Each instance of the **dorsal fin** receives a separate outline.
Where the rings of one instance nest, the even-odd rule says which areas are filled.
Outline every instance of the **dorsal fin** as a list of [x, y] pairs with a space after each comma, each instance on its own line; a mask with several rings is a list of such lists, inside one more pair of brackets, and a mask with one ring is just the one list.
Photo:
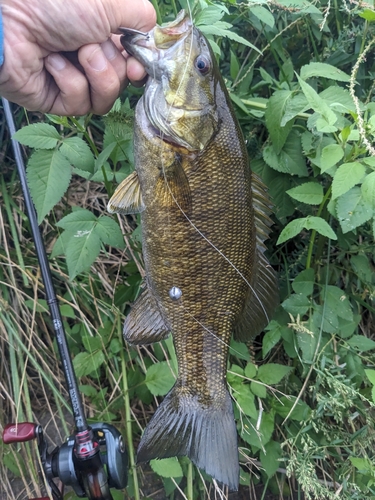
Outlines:
[[272, 205], [265, 186], [260, 178], [256, 174], [252, 173], [252, 191], [254, 214], [254, 221], [256, 229], [256, 255], [251, 282], [251, 288], [241, 316], [234, 330], [234, 339], [241, 341], [249, 341], [261, 332], [269, 322], [273, 313], [279, 302], [279, 298], [276, 273], [275, 272], [264, 255], [266, 248], [264, 241], [269, 237], [270, 227], [273, 223], [270, 217], [272, 210]]

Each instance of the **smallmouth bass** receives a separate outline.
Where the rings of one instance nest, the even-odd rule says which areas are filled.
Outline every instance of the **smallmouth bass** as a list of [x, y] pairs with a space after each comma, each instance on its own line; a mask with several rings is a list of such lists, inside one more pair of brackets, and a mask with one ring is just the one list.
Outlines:
[[144, 94], [136, 106], [134, 142], [135, 171], [119, 185], [108, 205], [109, 212], [141, 213], [143, 250], [146, 272], [146, 288], [133, 306], [124, 324], [124, 338], [131, 344], [146, 344], [162, 340], [172, 332], [179, 368], [177, 381], [158, 408], [145, 430], [138, 448], [137, 462], [184, 455], [214, 478], [234, 490], [238, 489], [239, 473], [237, 434], [231, 399], [226, 383], [226, 374], [229, 342], [233, 333], [236, 340], [248, 341], [256, 336], [267, 324], [278, 301], [276, 276], [264, 255], [264, 240], [268, 237], [270, 224], [270, 203], [263, 184], [250, 170], [245, 143], [225, 86], [208, 42], [182, 10], [175, 20], [163, 27], [157, 26], [146, 35], [128, 32], [123, 38], [123, 46], [144, 65], [149, 76]]

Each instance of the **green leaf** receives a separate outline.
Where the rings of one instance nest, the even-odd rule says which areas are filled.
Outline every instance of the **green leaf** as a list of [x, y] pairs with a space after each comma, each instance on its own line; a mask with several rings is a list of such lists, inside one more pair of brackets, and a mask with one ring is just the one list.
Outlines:
[[266, 363], [268, 364], [261, 365], [258, 370], [258, 374], [257, 378], [264, 383], [268, 385], [278, 384], [282, 379], [284, 377], [294, 369], [290, 366], [286, 366], [274, 363]]
[[321, 328], [323, 332], [332, 333], [337, 333], [339, 329], [339, 320], [338, 316], [335, 311], [335, 310], [329, 307], [324, 307], [324, 305], [319, 305], [315, 304], [312, 319], [313, 324], [314, 324], [319, 332]]
[[272, 324], [273, 322], [276, 326], [270, 330], [266, 332], [263, 338], [262, 343], [262, 355], [264, 359], [270, 350], [278, 343], [281, 338], [281, 331], [282, 327], [277, 323], [275, 321], [271, 321]]
[[145, 381], [147, 387], [151, 393], [155, 396], [163, 396], [168, 393], [173, 386], [175, 382], [175, 378], [171, 371], [171, 370], [166, 361], [163, 361], [152, 365], [147, 369]]
[[250, 386], [251, 392], [256, 396], [263, 399], [266, 398], [267, 394], [267, 390], [265, 386], [262, 384], [256, 381], [251, 381]]
[[307, 312], [311, 305], [311, 300], [304, 295], [300, 294], [291, 294], [282, 304], [282, 306], [286, 311], [294, 316], [298, 315], [303, 316]]
[[241, 432], [241, 436], [247, 443], [256, 448], [261, 448], [269, 442], [272, 436], [274, 429], [274, 412], [272, 411], [269, 413], [263, 412], [262, 417], [260, 423], [259, 431], [256, 431], [257, 419], [250, 418], [251, 425], [246, 424], [242, 426]]
[[375, 370], [373, 369], [365, 369], [365, 371], [366, 375], [373, 386], [375, 386]]
[[253, 49], [257, 52], [261, 54], [261, 51], [255, 46], [247, 40], [233, 31], [229, 31], [233, 26], [229, 23], [224, 22], [219, 21], [209, 26], [205, 25], [200, 27], [200, 30], [206, 35], [210, 35], [221, 36], [225, 37], [249, 47]]
[[239, 387], [236, 387], [237, 390], [233, 393], [235, 399], [239, 407], [244, 414], [248, 416], [253, 418], [257, 418], [258, 412], [256, 408], [254, 398], [254, 394], [250, 390], [249, 384], [243, 384]]
[[335, 199], [344, 194], [357, 184], [361, 182], [366, 173], [366, 167], [362, 164], [358, 162], [352, 162], [348, 163], [345, 163], [338, 167], [333, 179], [332, 186], [332, 199]]
[[195, 26], [211, 25], [216, 23], [216, 22], [221, 20], [224, 15], [224, 10], [222, 6], [216, 5], [211, 5], [206, 8], [202, 9], [198, 14], [194, 21]]
[[319, 205], [323, 200], [323, 187], [319, 184], [315, 182], [306, 182], [294, 188], [288, 190], [287, 192], [290, 196], [298, 201], [308, 204], [315, 205]]
[[76, 232], [77, 230], [84, 231], [91, 231], [94, 227], [97, 221], [97, 217], [90, 211], [86, 209], [80, 207], [76, 207], [74, 211], [61, 219], [56, 225], [66, 230]]
[[323, 173], [335, 165], [343, 158], [344, 154], [343, 148], [337, 144], [329, 144], [322, 149], [320, 161], [320, 168], [322, 173]]
[[297, 75], [298, 80], [302, 90], [308, 102], [309, 107], [313, 109], [317, 113], [321, 114], [325, 121], [330, 125], [334, 125], [337, 120], [336, 114], [332, 111], [328, 105], [317, 93], [310, 85], [305, 82]]
[[321, 294], [321, 299], [323, 304], [329, 309], [335, 312], [340, 317], [349, 321], [353, 320], [353, 314], [352, 310], [351, 305], [345, 293], [339, 288], [335, 286], [331, 285], [326, 286], [322, 287]]
[[150, 465], [153, 471], [162, 477], [172, 478], [178, 478], [183, 476], [183, 472], [180, 464], [176, 456], [171, 458], [159, 459], [154, 459], [150, 461]]
[[16, 132], [12, 137], [22, 144], [36, 149], [53, 149], [61, 139], [60, 135], [56, 128], [49, 124], [45, 123], [38, 123], [25, 126]]
[[311, 268], [301, 271], [292, 282], [292, 288], [296, 294], [301, 294], [306, 296], [310, 296], [313, 292], [314, 286], [314, 270]]
[[105, 361], [105, 356], [103, 351], [100, 350], [89, 353], [90, 352], [81, 352], [75, 356], [73, 360], [73, 364], [75, 371], [77, 377], [79, 378], [96, 372], [99, 368]]
[[[281, 417], [286, 418], [296, 401], [296, 397], [292, 396], [283, 396], [273, 401], [272, 406], [275, 410]], [[311, 412], [310, 407], [303, 401], [299, 399], [298, 402], [289, 417], [291, 420], [300, 421], [307, 420]]]
[[244, 372], [245, 376], [251, 379], [255, 377], [257, 372], [257, 366], [250, 362], [246, 365]]
[[107, 216], [103, 216], [98, 219], [96, 229], [97, 234], [101, 237], [102, 242], [109, 245], [120, 249], [124, 249], [125, 247], [124, 237], [118, 224], [115, 220]]
[[292, 96], [287, 102], [285, 108], [283, 117], [281, 121], [281, 125], [284, 125], [293, 118], [304, 111], [307, 105], [307, 101], [305, 96], [301, 93], [297, 93], [297, 95], [294, 91]]
[[79, 137], [71, 137], [63, 140], [63, 143], [61, 144], [60, 151], [70, 162], [73, 166], [81, 170], [86, 171], [93, 173], [95, 164], [93, 155], [88, 145], [84, 140]]
[[312, 77], [322, 77], [338, 81], [345, 82], [349, 82], [351, 77], [336, 67], [326, 63], [316, 62], [311, 62], [307, 65], [301, 67], [301, 77], [304, 81]]
[[375, 11], [371, 9], [364, 9], [363, 11], [359, 13], [359, 16], [365, 19], [369, 22], [371, 22], [375, 21]]
[[293, 121], [291, 120], [284, 125], [286, 126], [281, 126], [281, 121], [288, 101], [291, 97], [293, 95], [291, 91], [283, 90], [278, 90], [272, 95], [268, 101], [265, 113], [265, 120], [268, 131], [276, 154], [279, 154], [284, 145], [287, 138], [293, 126]]
[[260, 5], [256, 5], [252, 4], [251, 9], [251, 14], [255, 15], [261, 22], [267, 25], [272, 29], [275, 23], [275, 22], [274, 18], [272, 14], [269, 10], [265, 8]]
[[348, 90], [338, 86], [333, 85], [320, 92], [319, 96], [329, 105], [332, 110], [335, 110], [341, 113], [346, 112], [346, 113], [351, 112], [355, 113], [356, 109], [355, 104]]
[[360, 352], [367, 352], [367, 351], [375, 349], [375, 341], [363, 335], [354, 335], [354, 336], [350, 338], [347, 342], [349, 346], [355, 348]]
[[264, 447], [260, 452], [260, 460], [262, 465], [265, 470], [268, 477], [272, 477], [280, 466], [280, 462], [279, 460], [282, 456], [281, 446], [279, 442], [277, 442], [270, 440]]
[[372, 172], [366, 176], [362, 184], [361, 188], [361, 192], [363, 200], [370, 206], [371, 206], [374, 211], [375, 207], [375, 172]]
[[304, 362], [309, 364], [313, 362], [316, 349], [318, 344], [319, 336], [317, 328], [313, 323], [312, 318], [308, 318], [310, 319], [303, 325], [307, 331], [297, 331], [297, 343], [300, 350], [302, 354], [302, 358]]
[[277, 153], [272, 145], [267, 145], [263, 151], [263, 157], [265, 162], [272, 168], [277, 171], [293, 175], [297, 175], [301, 177], [308, 175], [306, 164], [303, 154], [300, 137], [293, 129], [289, 134], [281, 151], [278, 155]]
[[73, 280], [80, 272], [88, 271], [91, 265], [96, 259], [100, 251], [101, 242], [99, 237], [94, 230], [84, 231], [77, 231], [69, 241], [66, 250], [66, 257], [69, 273], [70, 280]]
[[336, 240], [337, 236], [329, 225], [325, 220], [320, 217], [310, 216], [306, 216], [308, 217], [296, 219], [287, 224], [282, 231], [277, 241], [277, 244], [280, 244], [294, 237], [301, 232], [303, 228], [310, 230], [314, 230], [326, 237]]
[[71, 167], [69, 161], [57, 150], [38, 150], [32, 154], [28, 162], [27, 169], [27, 179], [31, 194], [38, 216], [38, 223], [40, 224], [48, 213], [60, 200], [66, 191], [69, 185], [71, 177]]
[[362, 197], [361, 190], [357, 185], [343, 195], [339, 197], [336, 203], [336, 208], [337, 216], [341, 226], [342, 231], [344, 234], [353, 230], [367, 221], [373, 216], [373, 209]]

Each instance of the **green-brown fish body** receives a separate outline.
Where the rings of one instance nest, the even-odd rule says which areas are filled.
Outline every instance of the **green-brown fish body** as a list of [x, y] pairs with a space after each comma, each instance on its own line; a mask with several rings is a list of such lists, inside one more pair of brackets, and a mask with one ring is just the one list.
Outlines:
[[182, 12], [175, 21], [164, 27], [157, 27], [146, 36], [125, 36], [124, 47], [145, 65], [149, 78], [145, 92], [136, 109], [135, 144], [136, 171], [120, 185], [109, 204], [109, 210], [125, 213], [141, 212], [144, 257], [147, 276], [145, 289], [125, 321], [124, 334], [127, 341], [134, 344], [144, 344], [160, 340], [172, 332], [179, 368], [176, 384], [159, 407], [146, 429], [138, 449], [138, 461], [182, 455], [188, 455], [195, 464], [232, 489], [238, 489], [239, 474], [237, 436], [231, 400], [226, 384], [228, 346], [233, 332], [237, 340], [250, 340], [265, 327], [277, 302], [277, 288], [275, 276], [263, 254], [265, 248], [263, 242], [269, 232], [269, 202], [261, 182], [251, 174], [245, 144], [224, 84], [207, 41]]

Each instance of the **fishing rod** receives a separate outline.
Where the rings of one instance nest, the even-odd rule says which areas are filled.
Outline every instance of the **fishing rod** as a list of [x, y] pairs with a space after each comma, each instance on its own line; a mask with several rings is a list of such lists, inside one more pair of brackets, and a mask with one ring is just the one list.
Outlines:
[[[32, 500], [63, 500], [63, 486], [71, 486], [78, 497], [85, 497], [91, 500], [113, 500], [110, 488], [123, 489], [127, 484], [128, 459], [122, 436], [118, 430], [110, 424], [98, 423], [88, 425], [84, 411], [68, 346], [57, 297], [54, 288], [48, 260], [38, 224], [35, 210], [27, 183], [25, 167], [19, 142], [13, 138], [16, 129], [10, 104], [6, 99], [2, 98], [3, 107], [11, 139], [16, 164], [40, 268], [46, 296], [66, 383], [75, 424], [75, 431], [66, 442], [49, 453], [47, 444], [44, 438], [42, 427], [35, 423], [26, 422], [6, 424], [3, 433], [3, 442], [6, 444], [30, 441], [36, 439], [44, 475], [50, 488], [50, 496]], [[58, 487], [53, 479], [60, 479], [62, 487]]]

